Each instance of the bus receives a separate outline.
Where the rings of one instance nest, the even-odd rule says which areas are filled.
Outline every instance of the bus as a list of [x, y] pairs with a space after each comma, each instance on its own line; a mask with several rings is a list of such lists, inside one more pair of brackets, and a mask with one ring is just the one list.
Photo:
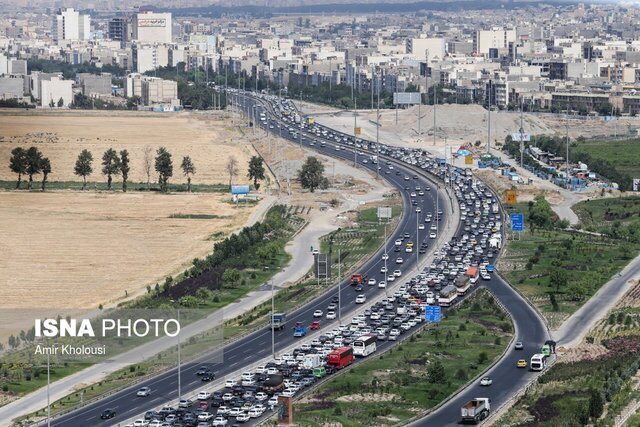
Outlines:
[[336, 367], [336, 369], [341, 369], [349, 365], [353, 362], [353, 347], [341, 347], [329, 353], [327, 363], [329, 365]]
[[542, 354], [534, 354], [531, 359], [530, 368], [533, 371], [542, 371], [546, 366], [546, 358], [547, 357]]
[[356, 356], [365, 357], [375, 352], [376, 350], [376, 345], [377, 337], [373, 335], [363, 335], [355, 340], [353, 344], [353, 354]]

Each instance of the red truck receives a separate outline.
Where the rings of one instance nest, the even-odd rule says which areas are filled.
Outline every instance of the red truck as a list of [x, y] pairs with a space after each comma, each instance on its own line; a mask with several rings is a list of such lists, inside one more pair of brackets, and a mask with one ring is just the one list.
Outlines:
[[354, 358], [353, 351], [353, 347], [341, 347], [329, 353], [327, 360], [328, 365], [332, 365], [337, 369], [341, 369], [351, 364]]
[[356, 273], [351, 276], [351, 285], [356, 286], [362, 284], [362, 280], [363, 280], [362, 276], [360, 273]]

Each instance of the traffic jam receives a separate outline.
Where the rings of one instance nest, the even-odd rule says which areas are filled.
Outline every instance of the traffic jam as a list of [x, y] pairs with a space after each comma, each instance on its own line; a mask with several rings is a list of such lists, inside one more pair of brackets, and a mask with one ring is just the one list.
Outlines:
[[[425, 307], [441, 307], [443, 317], [447, 308], [456, 303], [485, 280], [490, 280], [493, 272], [493, 262], [502, 244], [502, 219], [497, 198], [468, 170], [454, 167], [422, 150], [394, 147], [356, 139], [301, 118], [290, 100], [261, 94], [262, 99], [269, 101], [277, 118], [269, 118], [264, 107], [259, 115], [260, 125], [274, 133], [285, 132], [307, 146], [332, 144], [335, 150], [356, 150], [360, 162], [376, 169], [380, 175], [401, 174], [386, 157], [392, 158], [436, 176], [455, 194], [460, 214], [460, 223], [455, 235], [450, 241], [440, 244], [438, 225], [443, 218], [443, 210], [423, 211], [423, 200], [433, 188], [414, 185], [414, 176], [404, 175], [405, 191], [418, 215], [419, 242], [411, 240], [408, 233], [389, 238], [382, 255], [385, 265], [373, 278], [356, 273], [351, 276], [353, 294], [343, 293], [342, 298], [353, 298], [358, 305], [357, 314], [337, 320], [338, 294], [325, 309], [313, 312], [314, 321], [310, 325], [286, 324], [286, 313], [272, 313], [272, 328], [289, 330], [299, 340], [294, 349], [234, 378], [226, 378], [222, 389], [210, 391], [205, 387], [191, 399], [182, 399], [176, 407], [166, 406], [157, 411], [150, 411], [130, 425], [136, 427], [196, 426], [200, 427], [254, 424], [278, 411], [278, 396], [295, 397], [327, 377], [388, 347], [427, 323]], [[403, 274], [403, 261], [415, 252], [426, 253], [427, 248], [435, 248], [432, 262], [418, 274]], [[385, 288], [385, 296], [372, 303], [367, 301], [366, 290], [372, 287]], [[216, 377], [205, 364], [196, 372], [205, 384]]]

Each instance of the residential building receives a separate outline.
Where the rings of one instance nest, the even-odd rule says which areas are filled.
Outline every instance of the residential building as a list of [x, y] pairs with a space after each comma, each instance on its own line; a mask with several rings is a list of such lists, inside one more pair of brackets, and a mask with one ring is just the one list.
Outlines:
[[172, 13], [166, 13], [140, 12], [135, 15], [133, 20], [132, 39], [139, 42], [154, 43], [172, 43]]
[[67, 107], [71, 105], [73, 101], [73, 94], [72, 90], [73, 80], [64, 80], [59, 77], [52, 77], [46, 80], [40, 80], [40, 89], [39, 91], [41, 95], [40, 102], [40, 107], [49, 107], [53, 105], [57, 107], [60, 99], [63, 99], [63, 106]]
[[52, 35], [54, 42], [58, 43], [70, 40], [88, 40], [90, 37], [90, 16], [82, 14], [72, 8], [68, 8], [59, 10], [53, 18]]

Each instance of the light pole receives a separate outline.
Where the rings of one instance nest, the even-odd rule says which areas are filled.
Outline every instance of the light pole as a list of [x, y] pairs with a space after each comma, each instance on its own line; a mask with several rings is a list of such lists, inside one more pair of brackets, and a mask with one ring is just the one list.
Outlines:
[[388, 246], [387, 235], [387, 223], [385, 223], [384, 248], [384, 255], [385, 253], [384, 259], [385, 275], [384, 273], [383, 278], [385, 281], [385, 295], [388, 296], [387, 289], [388, 273], [387, 266], [388, 254], [387, 250]]
[[50, 427], [51, 414], [50, 397], [50, 352], [48, 352], [47, 355], [47, 426]]
[[416, 274], [420, 273], [419, 272], [419, 241], [420, 243], [419, 236], [419, 220], [420, 216], [418, 212], [416, 212], [416, 240], [415, 244], [416, 256]]
[[272, 350], [272, 357], [275, 361], [275, 330], [273, 322], [275, 312], [274, 287], [274, 281], [272, 276], [271, 281], [271, 328]]
[[341, 248], [338, 248], [338, 318], [340, 326], [341, 324], [341, 279], [342, 281], [341, 274]]
[[[178, 368], [177, 372], [178, 388], [178, 400], [181, 400], [181, 351], [180, 346], [181, 348], [180, 334], [178, 330], [177, 337], [177, 356]], [[180, 325], [180, 310], [178, 306], [177, 311], [177, 317], [178, 325]], [[175, 300], [171, 300], [169, 301], [175, 305], [178, 305], [178, 302]]]

